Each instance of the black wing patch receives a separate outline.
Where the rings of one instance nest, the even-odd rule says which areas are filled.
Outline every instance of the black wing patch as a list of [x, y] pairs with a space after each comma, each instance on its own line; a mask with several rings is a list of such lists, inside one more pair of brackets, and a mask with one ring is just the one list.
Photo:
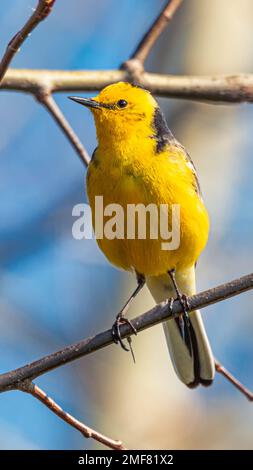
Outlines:
[[155, 110], [153, 120], [153, 126], [155, 133], [152, 137], [156, 140], [157, 145], [156, 146], [156, 152], [159, 153], [164, 150], [165, 146], [170, 142], [174, 142], [174, 137], [172, 133], [168, 127], [166, 120], [162, 112], [158, 106]]
[[96, 151], [98, 147], [96, 147], [92, 154], [91, 159], [91, 161], [94, 165], [95, 166], [97, 167], [99, 165], [99, 161], [96, 155]]
[[192, 160], [186, 150], [176, 139], [173, 134], [170, 130], [168, 126], [164, 115], [159, 107], [155, 108], [152, 126], [156, 134], [150, 136], [156, 140], [156, 152], [159, 153], [163, 151], [167, 145], [172, 145], [181, 150], [185, 157], [185, 159], [191, 170], [194, 176], [194, 187], [198, 195], [201, 197], [201, 191], [197, 175], [196, 169], [194, 165]]

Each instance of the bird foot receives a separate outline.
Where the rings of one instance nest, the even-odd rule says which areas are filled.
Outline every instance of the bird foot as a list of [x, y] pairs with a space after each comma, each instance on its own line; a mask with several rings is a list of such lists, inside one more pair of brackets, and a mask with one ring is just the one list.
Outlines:
[[176, 317], [178, 320], [179, 327], [181, 331], [182, 338], [185, 339], [185, 324], [189, 329], [190, 325], [190, 321], [188, 312], [189, 310], [189, 305], [188, 298], [185, 294], [181, 294], [175, 299], [173, 297], [168, 299], [168, 307], [169, 313], [173, 315], [173, 307], [175, 300], [178, 300], [180, 303], [182, 307], [183, 311], [183, 313], [178, 316], [177, 314]]
[[177, 299], [180, 303], [182, 307], [183, 311], [183, 315], [182, 313], [183, 318], [188, 326], [190, 326], [189, 311], [190, 307], [189, 305], [188, 296], [184, 294], [180, 294]]
[[[113, 341], [117, 344], [119, 343], [123, 350], [129, 352], [129, 348], [125, 345], [121, 336], [120, 330], [120, 326], [124, 324], [128, 324], [135, 335], [137, 335], [137, 331], [130, 320], [122, 316], [122, 313], [119, 313], [116, 318], [111, 330], [112, 332]], [[128, 340], [129, 345], [130, 345], [130, 341]]]

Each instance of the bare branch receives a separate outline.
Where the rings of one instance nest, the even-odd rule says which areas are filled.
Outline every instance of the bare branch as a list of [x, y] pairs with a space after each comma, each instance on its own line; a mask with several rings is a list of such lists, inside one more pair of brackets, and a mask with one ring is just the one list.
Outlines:
[[35, 398], [40, 401], [48, 408], [60, 418], [72, 427], [76, 429], [86, 438], [91, 438], [103, 444], [111, 449], [116, 450], [126, 450], [121, 441], [117, 441], [107, 437], [106, 436], [87, 426], [85, 424], [78, 420], [70, 414], [66, 412], [50, 397], [45, 393], [42, 389], [32, 382], [26, 380], [21, 383], [18, 389], [23, 392], [31, 394]]
[[[12, 90], [30, 93], [47, 109], [78, 154], [83, 163], [87, 166], [90, 160], [88, 154], [69, 123], [53, 99], [52, 92], [100, 90], [109, 84], [122, 80], [129, 81], [135, 78], [145, 87], [156, 95], [217, 103], [228, 103], [253, 102], [253, 75], [242, 75], [210, 77], [178, 76], [145, 73], [144, 68], [145, 60], [158, 38], [172, 18], [183, 0], [171, 0], [167, 2], [163, 10], [140, 42], [130, 59], [123, 64], [123, 70], [101, 71], [60, 71], [38, 70], [7, 70], [14, 56], [30, 33], [38, 24], [48, 16], [56, 0], [38, 0], [37, 8], [21, 30], [11, 40], [0, 63], [0, 89], [5, 90]], [[122, 442], [113, 440], [90, 428], [65, 411], [50, 397], [31, 380], [35, 378], [65, 364], [105, 347], [113, 342], [111, 330], [107, 330], [90, 338], [85, 339], [18, 369], [0, 375], [0, 392], [6, 392], [10, 390], [18, 390], [30, 394], [41, 402], [61, 419], [76, 429], [87, 438], [92, 438], [114, 450], [125, 450]], [[210, 305], [246, 291], [253, 288], [253, 272], [251, 274], [190, 297], [188, 302], [190, 311]], [[171, 312], [168, 302], [164, 302], [134, 319], [133, 324], [138, 332], [176, 316], [183, 312], [180, 302], [175, 301]], [[246, 397], [249, 401], [253, 401], [253, 393], [243, 385], [215, 359], [216, 371], [221, 374]], [[124, 325], [120, 328], [122, 337], [128, 337], [133, 333], [129, 325]]]
[[225, 367], [216, 360], [215, 361], [215, 365], [216, 371], [222, 375], [235, 387], [250, 401], [253, 401], [253, 393], [238, 381], [229, 371], [225, 369]]
[[[31, 380], [45, 373], [72, 361], [92, 353], [113, 343], [111, 330], [108, 330], [69, 346], [61, 350], [44, 357], [34, 362], [4, 374], [0, 375], [0, 392], [3, 392], [19, 388], [22, 381]], [[200, 309], [212, 304], [240, 294], [253, 288], [253, 273], [195, 295], [189, 298], [189, 311]], [[168, 308], [168, 302], [163, 302], [147, 312], [135, 318], [132, 322], [138, 332], [142, 331], [168, 319], [179, 315], [182, 311], [182, 306], [179, 301], [175, 301], [172, 310]], [[120, 326], [120, 330], [122, 338], [128, 337], [134, 333], [128, 324]]]
[[[147, 73], [145, 72], [140, 79], [140, 84], [151, 91], [154, 94], [161, 96], [214, 103], [230, 103], [253, 102], [253, 74], [242, 74], [227, 76], [179, 76]], [[111, 83], [115, 83], [119, 81], [128, 81], [128, 71], [111, 70], [103, 71], [73, 71], [39, 70], [9, 69], [0, 87], [3, 90], [9, 90], [20, 91], [35, 94], [42, 88], [46, 88], [52, 92], [75, 92], [98, 91]]]
[[[42, 103], [53, 117], [78, 154], [83, 163], [87, 166], [89, 162], [89, 156], [79, 139], [59, 108], [51, 95], [51, 90], [49, 85], [46, 86], [40, 79], [40, 86], [36, 87], [32, 92], [40, 103]], [[21, 30], [14, 36], [8, 45], [6, 51], [0, 64], [0, 84], [13, 57], [32, 30], [43, 20], [49, 15], [56, 0], [39, 0], [37, 7], [32, 15]]]
[[51, 115], [57, 123], [73, 147], [76, 151], [82, 162], [87, 166], [88, 166], [90, 158], [87, 152], [78, 137], [75, 133], [73, 129], [57, 105], [50, 92], [46, 90], [42, 89], [34, 95], [39, 102], [44, 105], [47, 110]]
[[36, 8], [34, 12], [20, 31], [12, 38], [7, 47], [1, 62], [0, 63], [0, 84], [14, 56], [19, 50], [22, 44], [29, 35], [34, 28], [49, 15], [52, 9], [55, 0], [39, 0]]
[[25, 69], [9, 69], [0, 87], [0, 89], [7, 90], [20, 91], [33, 94], [37, 92], [42, 87], [46, 88], [52, 92], [88, 91], [95, 91], [100, 90], [110, 83], [114, 83], [121, 80], [127, 80], [127, 72], [115, 70], [84, 71], [46, 70], [41, 69], [37, 70]]
[[169, 0], [166, 4], [162, 12], [156, 19], [150, 28], [144, 36], [138, 45], [136, 49], [130, 58], [130, 60], [136, 60], [143, 65], [150, 51], [161, 34], [172, 19], [183, 0]]
[[230, 103], [253, 102], [253, 74], [243, 74], [223, 76], [180, 76], [151, 74], [145, 73], [143, 77], [144, 85], [142, 80], [142, 84], [155, 94], [161, 96], [213, 103], [213, 104]]

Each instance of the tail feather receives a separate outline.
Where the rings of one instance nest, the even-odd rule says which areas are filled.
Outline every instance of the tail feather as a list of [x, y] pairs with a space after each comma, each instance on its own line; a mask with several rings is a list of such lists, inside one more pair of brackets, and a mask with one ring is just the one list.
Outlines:
[[200, 383], [207, 386], [212, 383], [214, 376], [214, 363], [211, 350], [204, 328], [201, 316], [199, 311], [189, 313], [190, 323], [189, 332], [191, 347], [190, 349], [189, 346], [181, 335], [177, 326], [176, 319], [172, 319], [163, 324], [168, 346], [174, 367], [177, 374], [181, 381], [191, 388], [195, 387]]
[[[212, 353], [199, 310], [189, 313], [190, 325], [186, 325], [182, 317], [179, 325], [178, 319], [170, 319], [163, 325], [167, 342], [173, 365], [177, 374], [181, 381], [191, 388], [195, 387], [199, 384], [206, 386], [210, 385], [213, 381], [215, 372], [214, 361]], [[166, 275], [161, 277], [147, 279], [147, 285], [156, 302], [160, 302], [165, 299], [171, 297], [175, 297], [174, 287]], [[176, 278], [179, 289], [183, 294], [191, 295], [195, 293], [195, 268], [194, 267], [176, 274]]]

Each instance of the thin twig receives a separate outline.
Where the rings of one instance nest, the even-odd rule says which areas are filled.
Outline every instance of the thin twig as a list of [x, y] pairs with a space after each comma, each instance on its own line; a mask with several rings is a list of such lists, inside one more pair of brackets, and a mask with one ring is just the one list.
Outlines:
[[138, 45], [134, 52], [130, 58], [130, 60], [134, 59], [138, 61], [143, 65], [150, 51], [161, 34], [172, 19], [183, 0], [169, 0], [166, 4], [161, 13], [156, 19], [150, 28], [144, 36]]
[[184, 0], [169, 0], [164, 7], [161, 13], [155, 20], [150, 28], [140, 41], [137, 47], [131, 57], [122, 64], [121, 69], [126, 70], [128, 75], [127, 80], [134, 83], [142, 84], [142, 77], [144, 73], [144, 63], [149, 53], [157, 40], [166, 27], [172, 19], [176, 11], [182, 2]]
[[[27, 380], [31, 380], [56, 368], [82, 357], [92, 353], [113, 343], [111, 330], [108, 330], [69, 346], [61, 350], [46, 356], [36, 361], [1, 375], [0, 376], [0, 392], [5, 392], [10, 390], [19, 388], [22, 381]], [[240, 294], [248, 290], [253, 289], [253, 273], [195, 295], [188, 298], [189, 307], [189, 311], [196, 310]], [[142, 331], [166, 320], [179, 315], [182, 311], [182, 306], [178, 300], [174, 302], [172, 310], [168, 307], [168, 302], [165, 301], [147, 312], [132, 320], [132, 324], [138, 332]], [[121, 337], [124, 338], [133, 334], [131, 327], [127, 324], [120, 326]]]
[[89, 438], [93, 439], [114, 450], [125, 450], [125, 448], [121, 441], [117, 441], [107, 437], [106, 436], [87, 426], [85, 424], [78, 420], [70, 414], [66, 412], [50, 397], [39, 387], [31, 381], [25, 381], [19, 386], [19, 390], [30, 394], [41, 402], [61, 419], [71, 426], [79, 431], [85, 438]]
[[90, 158], [86, 150], [71, 126], [63, 114], [53, 98], [53, 97], [49, 91], [41, 89], [35, 96], [38, 101], [45, 106], [45, 107], [57, 123], [73, 147], [76, 151], [82, 162], [87, 166], [88, 166]]
[[[43, 104], [55, 120], [76, 151], [83, 163], [87, 166], [89, 162], [89, 157], [87, 152], [72, 128], [52, 97], [49, 83], [45, 84], [46, 81], [40, 80], [40, 87], [38, 87], [32, 92], [39, 102]], [[32, 15], [23, 27], [12, 39], [9, 43], [0, 65], [0, 83], [5, 74], [10, 63], [15, 54], [32, 30], [43, 20], [49, 15], [56, 0], [39, 0], [37, 7]]]
[[29, 35], [34, 28], [49, 15], [52, 9], [55, 0], [39, 0], [36, 9], [28, 20], [19, 32], [12, 38], [7, 47], [3, 57], [0, 63], [0, 84], [14, 56], [19, 50], [22, 44]]
[[[144, 88], [148, 89], [155, 95], [196, 101], [209, 102], [214, 104], [227, 103], [232, 103], [253, 102], [253, 74], [244, 74], [221, 76], [179, 76], [149, 73], [145, 72], [140, 79], [140, 83]], [[46, 88], [52, 92], [74, 92], [97, 91], [112, 83], [129, 80], [127, 71], [117, 70], [79, 71], [43, 70], [9, 69], [0, 87], [1, 90], [9, 90], [18, 91], [35, 94], [42, 88]]]
[[235, 387], [250, 401], [253, 401], [253, 393], [248, 389], [231, 374], [225, 367], [216, 360], [215, 361], [215, 367], [216, 371], [222, 375]]

